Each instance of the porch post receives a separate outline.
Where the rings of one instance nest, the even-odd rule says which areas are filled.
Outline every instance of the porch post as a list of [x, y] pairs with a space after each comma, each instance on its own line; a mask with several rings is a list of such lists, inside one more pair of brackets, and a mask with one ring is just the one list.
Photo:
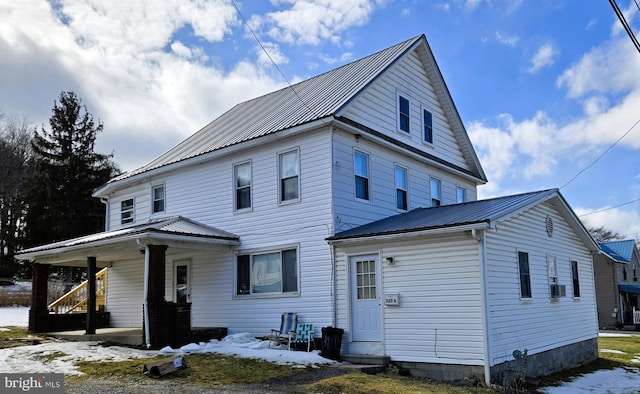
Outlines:
[[168, 345], [170, 340], [169, 336], [170, 320], [165, 299], [165, 258], [167, 245], [148, 245], [149, 261], [149, 267], [146, 299], [149, 315], [149, 336], [148, 341], [152, 348], [158, 348]]
[[28, 330], [33, 333], [38, 333], [47, 332], [49, 328], [48, 295], [48, 275], [50, 265], [46, 264], [34, 263], [32, 269], [32, 282], [31, 305], [29, 312]]
[[87, 269], [88, 291], [87, 306], [86, 329], [85, 335], [96, 334], [96, 262], [96, 257], [91, 256], [87, 258]]

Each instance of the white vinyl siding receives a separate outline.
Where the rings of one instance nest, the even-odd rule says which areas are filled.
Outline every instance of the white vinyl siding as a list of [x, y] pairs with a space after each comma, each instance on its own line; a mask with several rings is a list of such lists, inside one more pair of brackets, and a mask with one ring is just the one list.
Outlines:
[[143, 323], [144, 285], [144, 267], [142, 261], [124, 261], [113, 263], [112, 267], [108, 267], [107, 278], [107, 282], [106, 303], [105, 308], [110, 314], [110, 323], [111, 327], [124, 328], [141, 328]]
[[[119, 201], [126, 195], [136, 195], [138, 223], [147, 222], [151, 212], [150, 186], [161, 181], [166, 185], [167, 200], [172, 204], [167, 205], [166, 216], [180, 215], [195, 221], [239, 235], [242, 243], [234, 251], [240, 253], [281, 248], [284, 240], [294, 240], [298, 244], [299, 270], [299, 294], [286, 298], [235, 299], [235, 257], [232, 248], [227, 254], [196, 252], [174, 257], [175, 250], [167, 249], [167, 297], [171, 296], [173, 275], [170, 261], [175, 258], [192, 260], [192, 327], [224, 326], [239, 332], [249, 332], [257, 336], [268, 335], [270, 329], [276, 327], [284, 310], [295, 310], [302, 321], [314, 323], [319, 337], [321, 327], [332, 324], [332, 310], [331, 249], [325, 240], [332, 221], [330, 188], [333, 169], [330, 132], [326, 130], [281, 140], [210, 161], [204, 165], [192, 166], [168, 173], [161, 179], [150, 179], [149, 183], [137, 185], [110, 198], [110, 204], [118, 204], [115, 210], [119, 216]], [[300, 203], [278, 205], [279, 164], [278, 154], [292, 151], [299, 152], [299, 173], [304, 175], [304, 181], [300, 183]], [[240, 215], [234, 212], [234, 193], [233, 168], [231, 160], [235, 163], [252, 162], [252, 209]], [[142, 276], [144, 255], [136, 264]]]
[[393, 242], [379, 242], [355, 246], [345, 245], [336, 246], [337, 327], [344, 327], [346, 332], [343, 350], [350, 347], [350, 324], [348, 300], [352, 285], [347, 274], [349, 256], [371, 253], [394, 257], [393, 265], [382, 264], [382, 293], [398, 293], [400, 302], [398, 306], [383, 305], [384, 353], [393, 359], [417, 362], [483, 365], [483, 340], [481, 275], [478, 259], [478, 243], [466, 235], [447, 235], [420, 239], [409, 237], [405, 240]]
[[[373, 129], [409, 144], [419, 149], [429, 148], [427, 152], [465, 169], [469, 168], [448, 119], [445, 114], [436, 92], [417, 54], [411, 53], [373, 83], [351, 103], [343, 115]], [[399, 131], [399, 119], [398, 115], [399, 101], [399, 96], [405, 96], [410, 101], [410, 123], [421, 127], [412, 127], [409, 135], [403, 131]], [[433, 133], [438, 136], [437, 143], [429, 147], [424, 142], [422, 123], [423, 118], [422, 108], [426, 108], [432, 113]]]
[[[389, 216], [397, 214], [396, 201], [395, 174], [395, 165], [408, 169], [408, 207], [412, 208], [421, 207], [429, 207], [431, 203], [429, 184], [429, 176], [437, 176], [442, 182], [442, 204], [452, 204], [456, 202], [456, 185], [464, 185], [468, 192], [468, 198], [470, 202], [476, 199], [476, 186], [472, 183], [466, 183], [464, 179], [454, 176], [449, 173], [435, 169], [406, 155], [366, 140], [362, 138], [358, 141], [351, 135], [338, 130], [334, 133], [333, 174], [333, 184], [335, 219], [335, 228], [337, 232]], [[370, 179], [370, 204], [364, 204], [356, 201], [354, 189], [354, 171], [353, 152], [355, 148], [369, 153]]]
[[[486, 253], [488, 278], [489, 316], [492, 364], [510, 359], [514, 346], [514, 338], [518, 338], [517, 346], [521, 351], [527, 348], [530, 355], [597, 336], [598, 326], [594, 302], [581, 302], [595, 299], [591, 257], [590, 253], [578, 239], [563, 217], [548, 203], [544, 203], [511, 220], [498, 224], [498, 231], [485, 231], [487, 248]], [[573, 259], [577, 261], [580, 274], [582, 299], [574, 300], [570, 294], [553, 301], [549, 299], [549, 271], [547, 261], [547, 255], [556, 256], [558, 285], [566, 285], [570, 290], [572, 277], [569, 261]], [[521, 302], [520, 293], [517, 250], [527, 251], [529, 258], [532, 297], [528, 302]], [[554, 223], [553, 238], [548, 236], [546, 230], [546, 215], [550, 215]], [[548, 335], [549, 327], [553, 327], [553, 335]]]

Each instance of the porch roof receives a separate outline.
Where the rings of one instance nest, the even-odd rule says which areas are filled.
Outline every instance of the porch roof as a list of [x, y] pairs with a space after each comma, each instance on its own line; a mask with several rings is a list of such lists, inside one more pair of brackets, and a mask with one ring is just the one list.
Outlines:
[[636, 285], [619, 284], [618, 287], [620, 292], [624, 292], [631, 293], [640, 294], [640, 286]]
[[86, 257], [91, 256], [97, 258], [98, 265], [105, 265], [114, 261], [128, 259], [139, 255], [141, 249], [148, 245], [165, 245], [175, 249], [215, 249], [221, 247], [225, 249], [239, 244], [239, 236], [180, 216], [152, 219], [145, 223], [121, 229], [93, 234], [39, 246], [23, 250], [16, 254], [16, 258], [23, 260], [30, 260], [44, 263], [66, 265], [73, 265], [86, 264]]

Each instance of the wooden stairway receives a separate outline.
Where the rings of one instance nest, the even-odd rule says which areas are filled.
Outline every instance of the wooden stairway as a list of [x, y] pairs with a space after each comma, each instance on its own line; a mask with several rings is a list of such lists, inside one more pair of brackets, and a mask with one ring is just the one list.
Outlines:
[[[48, 306], [50, 313], [59, 314], [87, 313], [88, 293], [88, 281], [85, 281], [67, 293], [56, 300]], [[99, 311], [104, 310], [106, 290], [107, 268], [104, 268], [96, 274], [96, 310]]]

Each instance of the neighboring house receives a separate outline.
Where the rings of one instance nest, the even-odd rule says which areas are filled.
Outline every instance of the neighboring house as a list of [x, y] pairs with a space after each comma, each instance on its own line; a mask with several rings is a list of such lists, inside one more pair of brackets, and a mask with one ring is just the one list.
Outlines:
[[594, 256], [594, 270], [597, 300], [599, 326], [603, 328], [620, 328], [624, 326], [631, 326], [640, 325], [640, 307], [638, 301], [638, 294], [640, 294], [640, 284], [637, 279], [640, 272], [640, 256], [634, 239], [605, 242], [599, 243], [602, 254]]
[[[294, 85], [239, 104], [172, 149], [142, 167], [111, 180], [93, 194], [107, 205], [106, 232], [21, 251], [20, 258], [34, 261], [34, 294], [30, 317], [31, 331], [51, 330], [53, 320], [42, 299], [49, 265], [86, 264], [91, 274], [98, 267], [108, 267], [105, 309], [112, 327], [144, 328], [144, 341], [153, 348], [183, 340], [179, 333], [194, 327], [225, 327], [229, 333], [246, 332], [262, 337], [277, 326], [282, 312], [297, 311], [300, 321], [314, 324], [319, 338], [323, 325], [344, 328], [342, 352], [390, 355], [392, 361], [471, 366], [474, 375], [479, 367], [487, 382], [496, 366], [513, 360], [512, 350], [528, 348], [530, 356], [552, 351], [576, 350], [575, 363], [593, 359], [597, 326], [590, 252], [598, 249], [556, 190], [462, 205], [477, 200], [476, 187], [487, 180], [424, 35], [418, 36], [369, 56]], [[383, 237], [371, 245], [370, 233], [349, 242], [349, 231], [361, 231], [360, 226], [388, 217], [413, 218], [417, 212], [454, 212], [422, 237]], [[377, 281], [375, 287], [355, 288], [346, 261], [366, 254], [366, 280]], [[569, 283], [568, 264], [576, 261], [581, 297], [550, 297], [550, 283], [557, 291]], [[352, 295], [362, 290], [371, 299], [373, 315], [360, 315], [351, 306]], [[544, 275], [547, 257], [556, 256], [557, 277]], [[371, 336], [360, 336], [356, 329], [364, 318], [370, 318]], [[398, 293], [399, 305], [380, 305], [386, 293]], [[465, 228], [464, 207], [478, 207], [469, 218], [475, 220]], [[497, 211], [487, 210], [492, 201], [513, 202]], [[95, 317], [88, 313], [87, 334], [95, 330]], [[379, 263], [391, 255], [398, 262], [384, 267]], [[545, 232], [552, 220], [556, 229], [553, 238]], [[441, 288], [419, 285], [434, 280]], [[570, 364], [558, 362], [551, 371]], [[531, 270], [518, 273], [518, 264]], [[519, 291], [520, 282], [531, 286]], [[474, 221], [485, 218], [485, 225]]]

